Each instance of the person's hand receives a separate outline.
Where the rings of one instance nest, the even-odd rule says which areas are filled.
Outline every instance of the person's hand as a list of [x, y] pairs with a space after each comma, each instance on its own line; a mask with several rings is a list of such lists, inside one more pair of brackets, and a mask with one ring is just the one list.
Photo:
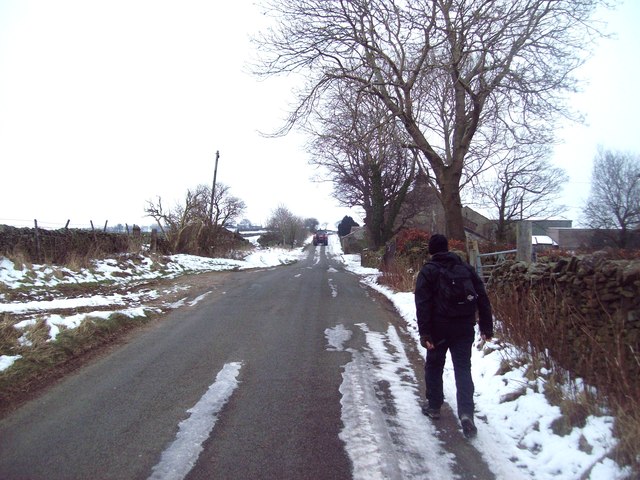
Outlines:
[[428, 350], [432, 350], [434, 348], [434, 344], [433, 344], [429, 335], [422, 335], [420, 338], [420, 343], [424, 348]]

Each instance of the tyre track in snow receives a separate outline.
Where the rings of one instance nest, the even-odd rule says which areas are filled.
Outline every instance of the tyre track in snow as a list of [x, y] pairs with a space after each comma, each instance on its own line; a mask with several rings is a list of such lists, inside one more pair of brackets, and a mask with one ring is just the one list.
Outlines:
[[[355, 480], [377, 478], [393, 480], [435, 478], [455, 478], [451, 468], [453, 457], [446, 453], [436, 436], [436, 431], [420, 411], [419, 394], [414, 373], [395, 328], [391, 325], [386, 333], [370, 331], [366, 324], [358, 324], [359, 328], [365, 333], [368, 347], [362, 351], [346, 348], [352, 355], [352, 360], [344, 366], [343, 381], [340, 387], [342, 410], [343, 429], [340, 434], [353, 465]], [[340, 350], [351, 337], [351, 332], [339, 325], [333, 329], [328, 329], [325, 333], [332, 349]]]

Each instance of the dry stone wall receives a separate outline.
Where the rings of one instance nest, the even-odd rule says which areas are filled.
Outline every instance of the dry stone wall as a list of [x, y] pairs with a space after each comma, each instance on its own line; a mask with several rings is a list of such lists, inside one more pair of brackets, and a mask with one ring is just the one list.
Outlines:
[[561, 366], [594, 384], [605, 380], [623, 383], [635, 393], [640, 393], [640, 260], [610, 260], [597, 255], [561, 259], [555, 262], [526, 264], [522, 262], [508, 261], [496, 268], [489, 281], [488, 287], [495, 302], [511, 312], [508, 328], [512, 330], [510, 334], [532, 344], [538, 352], [547, 351]]
[[133, 243], [142, 241], [139, 228], [136, 235], [129, 237], [128, 235], [75, 229], [66, 229], [52, 230], [29, 228], [18, 228], [0, 224], [0, 255], [19, 255], [26, 261], [33, 263], [47, 263], [62, 264], [66, 262], [74, 255], [81, 257], [87, 257], [127, 252]]

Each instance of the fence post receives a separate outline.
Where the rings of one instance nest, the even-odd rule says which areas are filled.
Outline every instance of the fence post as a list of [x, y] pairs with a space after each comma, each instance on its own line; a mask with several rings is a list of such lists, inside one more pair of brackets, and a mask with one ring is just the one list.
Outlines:
[[93, 239], [94, 241], [94, 246], [97, 250], [97, 238], [96, 233], [93, 222], [94, 221], [90, 220], [91, 227]]
[[139, 252], [142, 245], [142, 234], [141, 229], [138, 225], [134, 224], [132, 227], [132, 235], [134, 244], [137, 251]]
[[382, 257], [384, 268], [388, 271], [394, 271], [395, 264], [396, 244], [395, 240], [391, 240], [386, 244], [385, 248], [385, 252]]
[[479, 276], [482, 278], [482, 267], [481, 260], [479, 256], [479, 249], [477, 240], [471, 240], [471, 247], [469, 250], [469, 264], [474, 267]]
[[517, 248], [516, 261], [523, 261], [530, 264], [532, 260], [532, 221], [520, 221], [517, 225]]
[[156, 253], [157, 251], [157, 247], [158, 233], [157, 229], [153, 228], [151, 232], [151, 238], [150, 249], [152, 253]]
[[35, 237], [36, 251], [37, 261], [40, 262], [41, 260], [41, 249], [37, 219], [34, 219], [34, 227]]

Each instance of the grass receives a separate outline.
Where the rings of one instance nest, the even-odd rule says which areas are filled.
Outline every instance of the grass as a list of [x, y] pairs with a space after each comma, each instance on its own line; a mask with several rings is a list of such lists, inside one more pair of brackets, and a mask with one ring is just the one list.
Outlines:
[[638, 409], [638, 398], [631, 400], [630, 404], [621, 405], [620, 403], [615, 403], [612, 408], [612, 413], [616, 418], [615, 433], [619, 443], [614, 453], [617, 460], [623, 464], [634, 465], [636, 472], [640, 471], [639, 462], [638, 450], [640, 443], [640, 412]]
[[[75, 329], [62, 328], [54, 341], [50, 340], [49, 327], [43, 319], [37, 319], [34, 324], [17, 330], [14, 326], [19, 320], [11, 314], [1, 314], [0, 319], [0, 355], [22, 355], [10, 368], [0, 372], [0, 414], [6, 411], [79, 366], [90, 357], [98, 354], [111, 344], [116, 342], [134, 328], [150, 321], [158, 314], [134, 318], [120, 314], [113, 314], [108, 319], [96, 318], [87, 318]], [[5, 252], [1, 255], [12, 261], [16, 271], [22, 272], [24, 280], [19, 288], [9, 288], [0, 281], [0, 298], [3, 303], [63, 297], [67, 298], [115, 291], [122, 285], [116, 280], [108, 280], [81, 282], [65, 280], [76, 272], [84, 271], [90, 273], [95, 271], [95, 260], [105, 258], [104, 254], [94, 247], [87, 254], [78, 254], [72, 250], [56, 256], [64, 259], [64, 264], [47, 264], [37, 273], [24, 251]], [[141, 246], [137, 243], [129, 252], [115, 255], [113, 262], [125, 271], [111, 273], [115, 278], [125, 279], [131, 276], [128, 270], [147, 264], [151, 257], [151, 272], [167, 272], [170, 259], [160, 254], [141, 255]], [[36, 280], [44, 276], [45, 280], [57, 280], [54, 286], [35, 286]], [[127, 291], [136, 288], [137, 284], [128, 284]]]
[[[0, 316], [0, 355], [21, 356], [10, 368], [0, 372], [0, 412], [6, 411], [79, 366], [86, 360], [123, 336], [132, 329], [147, 322], [156, 315], [131, 318], [121, 314], [112, 314], [108, 319], [87, 317], [77, 328], [69, 329], [62, 327], [55, 340], [50, 340], [50, 329], [43, 318], [36, 318], [34, 323], [18, 330], [14, 325], [25, 317], [6, 313]], [[118, 290], [118, 282], [110, 280], [57, 283], [53, 287], [28, 285], [29, 281], [17, 288], [9, 288], [0, 284], [0, 292], [3, 302], [27, 301], [37, 299], [68, 298], [86, 295], [105, 294]], [[47, 267], [47, 274], [52, 278], [61, 278], [69, 275], [66, 271], [86, 268], [92, 264], [87, 257], [74, 256], [66, 267], [51, 265]], [[139, 264], [144, 261], [139, 255], [131, 254], [117, 259], [126, 266], [131, 263]], [[11, 258], [17, 270], [29, 268], [20, 255]], [[24, 272], [26, 278], [39, 278], [30, 268]], [[164, 269], [165, 265], [160, 258], [157, 263]]]
[[379, 283], [397, 291], [405, 292], [414, 290], [416, 279], [421, 267], [416, 262], [404, 257], [396, 257], [394, 260], [383, 267], [383, 274], [379, 279]]
[[[67, 329], [63, 327], [54, 341], [50, 341], [50, 328], [43, 319], [36, 319], [34, 323], [18, 330], [13, 326], [25, 317], [4, 313], [0, 318], [0, 355], [22, 355], [10, 368], [0, 372], [0, 411], [5, 410], [61, 376], [77, 367], [85, 360], [124, 335], [133, 328], [149, 321], [151, 317], [146, 316], [133, 318], [120, 314], [112, 314], [108, 319], [98, 318], [86, 318], [77, 328]], [[99, 294], [106, 295], [117, 291], [122, 286], [114, 279], [95, 281], [63, 281], [75, 271], [93, 268], [92, 258], [88, 256], [69, 255], [67, 265], [46, 265], [47, 279], [63, 280], [53, 286], [31, 285], [29, 280], [37, 279], [38, 275], [20, 254], [11, 256], [16, 269], [23, 271], [25, 280], [19, 288], [10, 288], [0, 283], [0, 292], [3, 302], [14, 302], [40, 299], [69, 298]], [[147, 262], [146, 258], [136, 253], [118, 255], [114, 260], [124, 269]], [[161, 256], [153, 256], [152, 267], [166, 269], [167, 260]]]
[[[614, 432], [619, 443], [611, 455], [619, 464], [631, 466], [635, 472], [640, 472], [640, 457], [637, 452], [640, 441], [640, 410], [640, 396], [638, 379], [626, 378], [624, 364], [630, 359], [616, 350], [613, 345], [602, 345], [596, 337], [581, 329], [580, 341], [568, 340], [568, 332], [577, 331], [576, 324], [584, 325], [586, 321], [578, 311], [572, 311], [567, 322], [559, 318], [550, 318], [547, 306], [553, 304], [553, 298], [537, 298], [533, 293], [521, 298], [493, 295], [489, 292], [496, 317], [500, 319], [504, 337], [524, 351], [532, 361], [544, 367], [546, 381], [544, 393], [550, 404], [558, 406], [562, 415], [553, 425], [554, 432], [560, 435], [567, 435], [574, 426], [583, 427], [588, 416], [612, 415], [615, 419]], [[563, 366], [574, 365], [579, 362], [581, 370], [591, 375], [582, 382]], [[607, 364], [607, 369], [598, 369], [595, 362]], [[570, 345], [581, 345], [579, 351], [572, 350]], [[620, 336], [615, 344], [621, 343]]]
[[[87, 317], [77, 328], [71, 329], [62, 328], [54, 341], [49, 341], [49, 328], [43, 320], [38, 320], [35, 324], [28, 327], [23, 332], [13, 327], [16, 321], [11, 315], [4, 314], [0, 320], [0, 355], [22, 355], [21, 359], [13, 364], [11, 368], [0, 372], [0, 413], [4, 413], [15, 405], [81, 365], [88, 358], [97, 354], [104, 348], [121, 338], [132, 329], [150, 321], [155, 316], [131, 317], [116, 313], [107, 319]], [[18, 340], [24, 333], [24, 338], [30, 342], [29, 346], [21, 345]]]
[[13, 353], [16, 349], [18, 345], [18, 340], [20, 336], [20, 332], [16, 329], [14, 327], [15, 322], [12, 316], [4, 312], [0, 318], [0, 354], [9, 355], [14, 355], [17, 353]]
[[100, 281], [96, 281], [77, 283], [63, 283], [56, 285], [55, 289], [64, 297], [71, 297], [86, 294], [93, 294], [101, 288], [112, 286], [115, 282], [112, 280], [104, 280]]
[[58, 283], [54, 287], [26, 285], [10, 289], [0, 285], [0, 294], [4, 295], [4, 302], [13, 302], [38, 299], [65, 298], [75, 297], [85, 295], [93, 295], [97, 292], [103, 292], [108, 291], [111, 287], [115, 287], [116, 283], [112, 280], [103, 280], [78, 283]]

